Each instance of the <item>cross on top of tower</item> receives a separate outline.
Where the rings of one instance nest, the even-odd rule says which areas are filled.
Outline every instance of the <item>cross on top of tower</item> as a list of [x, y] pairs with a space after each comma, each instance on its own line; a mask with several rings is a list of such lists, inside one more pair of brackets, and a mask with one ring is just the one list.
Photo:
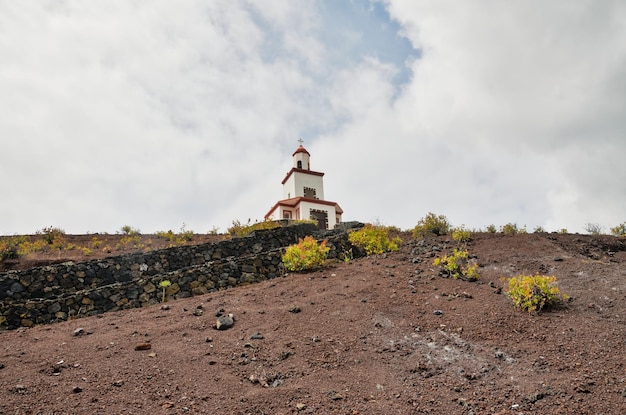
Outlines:
[[302, 147], [304, 141], [300, 138], [298, 141]]

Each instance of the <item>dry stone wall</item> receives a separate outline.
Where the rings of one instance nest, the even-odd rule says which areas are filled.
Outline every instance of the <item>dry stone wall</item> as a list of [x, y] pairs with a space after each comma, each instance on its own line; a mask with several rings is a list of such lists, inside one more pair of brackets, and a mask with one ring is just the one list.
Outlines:
[[[325, 233], [319, 233], [313, 224], [298, 224], [269, 230], [258, 231], [246, 237], [232, 239], [216, 243], [177, 247], [145, 253], [140, 253], [80, 263], [67, 263], [34, 268], [22, 271], [11, 271], [0, 275], [0, 330], [47, 323], [123, 309], [145, 306], [161, 302], [164, 294], [166, 300], [205, 294], [214, 291], [282, 276], [286, 273], [280, 260], [285, 247], [297, 242], [299, 238], [309, 235], [329, 240], [329, 257], [333, 258], [353, 248], [348, 241], [347, 231], [356, 224]], [[167, 279], [171, 284], [164, 292], [158, 283]]]

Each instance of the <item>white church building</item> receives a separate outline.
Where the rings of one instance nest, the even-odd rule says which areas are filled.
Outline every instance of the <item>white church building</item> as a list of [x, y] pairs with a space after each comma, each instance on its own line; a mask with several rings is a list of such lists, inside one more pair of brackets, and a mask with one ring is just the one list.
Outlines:
[[320, 229], [331, 229], [341, 222], [341, 218], [343, 211], [336, 202], [328, 201], [324, 199], [323, 177], [324, 173], [310, 170], [310, 154], [302, 145], [302, 139], [300, 145], [293, 154], [293, 166], [282, 181], [283, 189], [283, 199], [278, 201], [265, 216], [265, 220], [293, 219], [297, 220], [316, 219]]

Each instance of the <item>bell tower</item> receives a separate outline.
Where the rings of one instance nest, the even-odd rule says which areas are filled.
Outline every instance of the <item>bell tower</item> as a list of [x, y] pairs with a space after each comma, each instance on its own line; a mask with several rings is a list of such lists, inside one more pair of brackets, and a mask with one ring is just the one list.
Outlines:
[[324, 173], [310, 170], [310, 153], [303, 147], [303, 140], [299, 139], [299, 146], [292, 155], [293, 161], [293, 166], [282, 181], [283, 189], [283, 199], [276, 203], [265, 216], [266, 219], [276, 220], [285, 219], [307, 220], [312, 219], [316, 220], [320, 229], [333, 229], [341, 220], [342, 210], [338, 204], [324, 199], [323, 177]]
[[297, 141], [299, 141], [300, 145], [292, 155], [294, 164], [294, 168], [306, 170], [310, 170], [310, 155], [307, 150], [303, 146], [303, 140], [301, 139]]

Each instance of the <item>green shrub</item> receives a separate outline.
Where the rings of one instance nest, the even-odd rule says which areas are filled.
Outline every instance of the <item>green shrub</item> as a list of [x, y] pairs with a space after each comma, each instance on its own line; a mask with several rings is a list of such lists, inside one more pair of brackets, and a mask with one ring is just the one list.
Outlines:
[[52, 245], [63, 245], [65, 238], [65, 231], [59, 228], [50, 226], [42, 229], [42, 230], [37, 232], [38, 235], [42, 235], [47, 244]]
[[468, 251], [459, 250], [455, 248], [453, 251], [452, 255], [445, 254], [441, 257], [437, 258], [433, 261], [433, 266], [439, 266], [443, 274], [456, 279], [458, 278], [473, 281], [478, 280], [480, 276], [478, 272], [478, 263], [469, 261], [469, 255]]
[[164, 239], [170, 242], [173, 242], [175, 238], [175, 235], [173, 231], [171, 230], [166, 231], [157, 231], [154, 235], [158, 238]]
[[502, 226], [501, 225], [500, 231], [505, 235], [514, 235], [520, 233], [526, 233], [526, 231], [525, 227], [521, 228], [518, 227], [517, 224], [513, 223], [508, 223]]
[[545, 232], [544, 228], [540, 226], [536, 226], [533, 231], [533, 233], [543, 233]]
[[364, 227], [357, 231], [351, 232], [348, 236], [349, 241], [354, 245], [365, 250], [367, 255], [378, 254], [390, 251], [397, 251], [401, 242], [401, 239], [397, 237], [391, 240], [389, 237], [389, 228], [370, 224], [366, 224]]
[[421, 237], [425, 236], [429, 234], [433, 234], [438, 236], [447, 234], [449, 232], [450, 226], [447, 218], [443, 215], [438, 216], [431, 212], [430, 211], [427, 215], [419, 220], [417, 225], [414, 228], [412, 232], [414, 238]]
[[491, 224], [487, 226], [486, 231], [488, 233], [496, 233], [497, 231], [497, 229], [495, 225], [493, 224]]
[[453, 228], [451, 232], [452, 239], [458, 242], [467, 242], [471, 240], [471, 232], [463, 227], [456, 227], [458, 228]]
[[267, 220], [260, 222], [251, 223], [249, 218], [247, 224], [243, 224], [238, 220], [233, 221], [232, 226], [227, 229], [228, 233], [233, 236], [238, 237], [244, 237], [257, 230], [268, 229], [273, 229], [281, 226], [279, 223], [275, 221]]
[[567, 228], [560, 228], [562, 229], [558, 230], [558, 233], [561, 234], [568, 234], [568, 232]]
[[612, 227], [611, 229], [611, 233], [616, 236], [626, 236], [626, 222], [623, 223], [615, 227]]
[[17, 259], [19, 257], [18, 250], [18, 245], [9, 241], [0, 241], [0, 262], [7, 260], [13, 259]]
[[192, 230], [186, 230], [185, 227], [186, 225], [183, 223], [179, 233], [175, 233], [171, 230], [166, 231], [159, 231], [154, 234], [159, 238], [164, 239], [176, 245], [183, 245], [187, 242], [193, 240], [194, 234]]
[[560, 293], [559, 289], [556, 284], [556, 277], [552, 276], [534, 275], [535, 276], [523, 275], [519, 275], [508, 279], [508, 290], [504, 292], [512, 301], [515, 307], [525, 310], [529, 312], [540, 311], [545, 307], [554, 306], [560, 304], [569, 299], [568, 295]]
[[295, 244], [288, 247], [282, 257], [282, 262], [289, 271], [303, 271], [316, 269], [323, 266], [330, 248], [326, 246], [327, 242], [326, 240], [320, 243], [310, 236], [306, 236], [304, 239], [300, 239], [298, 244]]
[[140, 230], [138, 229], [132, 228], [132, 227], [128, 225], [125, 225], [120, 228], [121, 232], [125, 235], [140, 235]]
[[167, 288], [171, 286], [172, 285], [170, 281], [168, 280], [164, 280], [159, 283], [159, 287], [162, 288], [162, 302], [165, 302], [166, 300], [166, 294]]

